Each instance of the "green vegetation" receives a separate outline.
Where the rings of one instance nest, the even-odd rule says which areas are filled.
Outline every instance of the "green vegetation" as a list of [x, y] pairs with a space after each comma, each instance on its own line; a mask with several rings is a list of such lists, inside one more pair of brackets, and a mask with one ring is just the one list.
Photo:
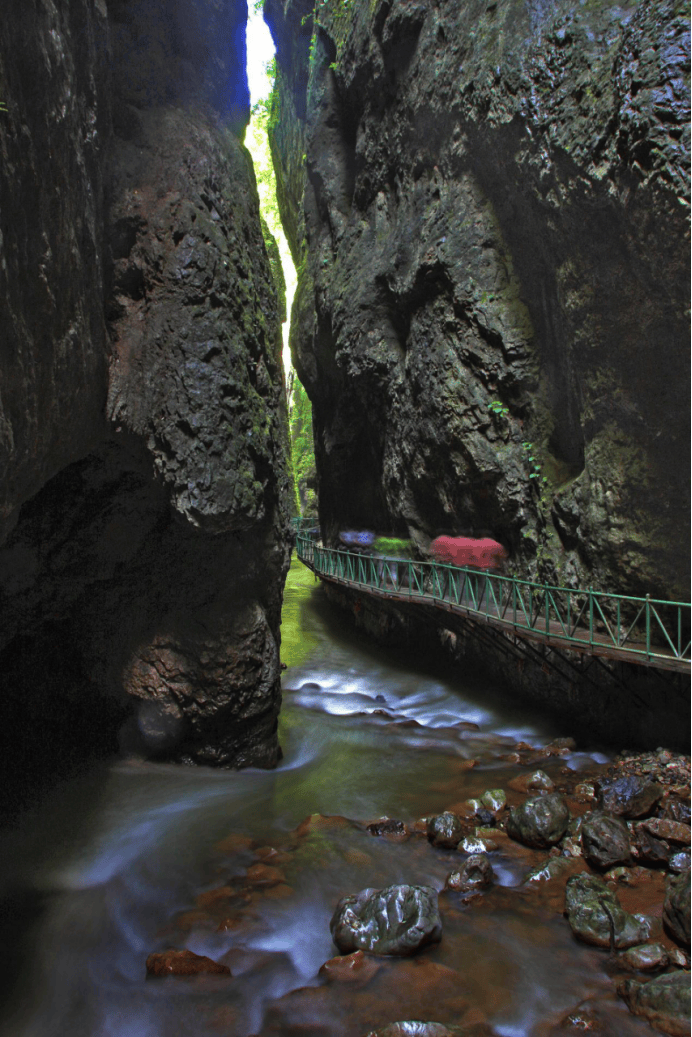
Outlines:
[[298, 498], [298, 506], [301, 515], [317, 515], [316, 475], [311, 404], [304, 387], [298, 378], [294, 376], [290, 401], [290, 414], [289, 421], [293, 469]]
[[500, 402], [502, 401], [494, 401], [488, 404], [488, 409], [493, 413], [498, 415], [502, 417], [507, 417], [509, 413], [509, 409]]
[[[260, 100], [253, 106], [246, 136], [246, 145], [253, 158], [261, 211], [271, 233], [279, 242], [279, 249], [284, 259], [284, 250], [281, 246], [281, 240], [284, 236], [277, 199], [276, 183], [269, 141], [269, 130], [276, 117], [276, 61], [274, 57], [266, 66], [266, 71], [271, 87], [268, 97]], [[286, 244], [285, 255], [290, 255]]]
[[263, 238], [268, 255], [273, 278], [277, 293], [279, 318], [281, 322], [285, 322], [287, 318], [286, 287], [286, 282], [279, 247], [276, 239], [270, 231], [263, 214], [260, 218]]
[[397, 556], [407, 558], [412, 557], [411, 546], [411, 540], [392, 537], [378, 537], [373, 543], [374, 550], [388, 556]]
[[[534, 480], [541, 479], [541, 487], [545, 487], [549, 480], [544, 476], [541, 475], [542, 469], [533, 452], [534, 448], [533, 444], [529, 441], [523, 441], [522, 446], [525, 453], [529, 468], [529, 479]], [[488, 410], [499, 417], [505, 419], [509, 416], [509, 408], [500, 401], [496, 400], [488, 404]]]
[[[541, 478], [541, 467], [538, 463], [533, 453], [534, 448], [532, 443], [528, 441], [523, 441], [522, 446], [526, 454], [527, 460], [530, 468], [529, 479], [537, 479]], [[544, 475], [542, 478], [542, 483], [545, 484], [549, 481]]]

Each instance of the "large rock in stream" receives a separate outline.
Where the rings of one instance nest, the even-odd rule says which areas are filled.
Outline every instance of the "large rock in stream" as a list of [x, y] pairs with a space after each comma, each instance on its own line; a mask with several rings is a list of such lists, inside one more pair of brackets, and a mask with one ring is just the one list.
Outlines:
[[652, 921], [643, 915], [631, 915], [622, 908], [615, 895], [599, 877], [588, 874], [578, 874], [568, 879], [565, 894], [565, 912], [573, 932], [586, 943], [606, 948], [624, 949], [644, 943], [652, 933]]
[[458, 845], [464, 834], [463, 826], [457, 816], [449, 811], [429, 818], [427, 825], [427, 836], [430, 842], [436, 847], [454, 849]]
[[529, 799], [511, 810], [506, 826], [508, 835], [523, 844], [535, 848], [547, 848], [560, 841], [567, 831], [570, 818], [569, 810], [563, 798], [557, 792]]
[[677, 942], [683, 946], [690, 948], [691, 905], [691, 871], [689, 867], [669, 882], [664, 902], [663, 917], [665, 927]]
[[330, 923], [330, 930], [335, 943], [343, 955], [359, 950], [381, 955], [408, 956], [427, 945], [440, 941], [442, 930], [436, 891], [429, 886], [395, 885], [381, 890], [369, 888], [357, 894], [347, 895], [339, 901]]
[[584, 816], [581, 829], [581, 839], [584, 857], [592, 866], [605, 870], [615, 865], [628, 863], [630, 859], [630, 840], [629, 831], [623, 820], [601, 811], [594, 811]]
[[609, 814], [620, 816], [627, 819], [634, 819], [646, 816], [660, 800], [664, 790], [660, 784], [637, 775], [627, 775], [610, 781], [604, 780], [599, 783], [597, 802], [600, 808]]
[[690, 1037], [690, 978], [687, 972], [677, 971], [643, 982], [632, 979], [626, 979], [618, 982], [618, 991], [634, 1014], [643, 1018], [654, 1028], [673, 1037]]

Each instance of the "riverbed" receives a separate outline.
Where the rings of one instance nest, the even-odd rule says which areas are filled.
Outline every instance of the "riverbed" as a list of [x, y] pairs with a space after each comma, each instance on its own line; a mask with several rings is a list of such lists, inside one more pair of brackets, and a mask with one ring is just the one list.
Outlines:
[[[523, 771], [532, 746], [547, 774], [590, 773], [609, 759], [603, 747], [591, 745], [541, 759], [541, 749], [558, 736], [569, 736], [495, 688], [444, 670], [443, 663], [380, 648], [360, 638], [329, 603], [310, 572], [294, 559], [286, 589], [282, 630], [284, 700], [279, 731], [284, 757], [276, 771], [228, 772], [119, 759], [61, 786], [2, 840], [6, 1000], [0, 1020], [2, 1037], [246, 1037], [271, 1034], [355, 1037], [389, 1021], [419, 1019], [462, 1024], [472, 1033], [517, 1037], [557, 1034], [569, 1013], [590, 1012], [607, 1035], [651, 1034], [650, 1027], [627, 1013], [605, 968], [606, 953], [576, 942], [549, 888], [526, 888], [523, 881], [542, 855], [501, 842], [491, 854], [494, 886], [472, 899], [441, 893], [443, 941], [410, 960], [377, 961], [373, 974], [348, 983], [319, 971], [337, 953], [328, 926], [336, 904], [344, 894], [406, 882], [442, 890], [456, 853], [432, 848], [425, 838], [374, 837], [365, 824], [385, 815], [411, 823], [507, 783]], [[145, 963], [150, 952], [183, 947], [227, 965], [232, 974], [158, 980], [146, 977]], [[525, 758], [516, 763], [517, 744]]]

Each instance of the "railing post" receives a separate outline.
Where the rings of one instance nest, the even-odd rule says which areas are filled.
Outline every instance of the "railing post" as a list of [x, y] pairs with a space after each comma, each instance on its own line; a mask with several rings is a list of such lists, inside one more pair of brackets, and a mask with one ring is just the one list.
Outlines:
[[617, 641], [616, 645], [619, 649], [620, 646], [621, 628], [621, 603], [618, 598], [617, 605]]
[[517, 621], [516, 623], [516, 581], [513, 577], [512, 586], [512, 598], [513, 620], [513, 626], [516, 630]]
[[650, 647], [650, 596], [648, 593], [646, 596], [645, 615], [646, 619], [646, 651], [647, 659], [650, 659], [651, 655]]
[[546, 631], [546, 635], [550, 634], [549, 633], [549, 610], [548, 591], [547, 584], [544, 583], [544, 601], [545, 611]]
[[593, 646], [593, 593], [591, 585], [588, 592], [589, 596], [589, 644]]

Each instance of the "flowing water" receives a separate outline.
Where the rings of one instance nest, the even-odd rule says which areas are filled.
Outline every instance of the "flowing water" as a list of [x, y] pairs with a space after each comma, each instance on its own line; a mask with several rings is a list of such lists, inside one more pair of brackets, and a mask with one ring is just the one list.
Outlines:
[[[280, 733], [285, 758], [275, 771], [225, 772], [122, 760], [63, 786], [3, 841], [5, 981], [11, 984], [0, 1019], [1, 1037], [248, 1037], [252, 1034], [354, 1035], [397, 1018], [485, 1024], [502, 1037], [546, 1034], [581, 1002], [595, 1008], [603, 1032], [621, 1035], [651, 1033], [618, 1003], [604, 968], [605, 954], [576, 942], [549, 893], [522, 887], [523, 878], [540, 855], [503, 844], [491, 855], [496, 885], [473, 900], [442, 894], [443, 942], [410, 960], [379, 961], [370, 982], [327, 982], [318, 969], [336, 954], [328, 924], [338, 899], [347, 893], [406, 881], [442, 887], [455, 853], [433, 849], [423, 837], [404, 841], [370, 836], [363, 823], [385, 815], [411, 822], [507, 782], [523, 769], [504, 759], [518, 741], [539, 747], [561, 732], [489, 688], [449, 674], [430, 663], [372, 646], [347, 627], [307, 570], [294, 560], [286, 591], [282, 631], [285, 687]], [[169, 947], [187, 948], [229, 965], [233, 977], [206, 975], [188, 978], [146, 979], [146, 956]], [[565, 767], [586, 772], [605, 757], [595, 751], [574, 752], [541, 765], [552, 774]], [[261, 865], [277, 868], [267, 883]]]

